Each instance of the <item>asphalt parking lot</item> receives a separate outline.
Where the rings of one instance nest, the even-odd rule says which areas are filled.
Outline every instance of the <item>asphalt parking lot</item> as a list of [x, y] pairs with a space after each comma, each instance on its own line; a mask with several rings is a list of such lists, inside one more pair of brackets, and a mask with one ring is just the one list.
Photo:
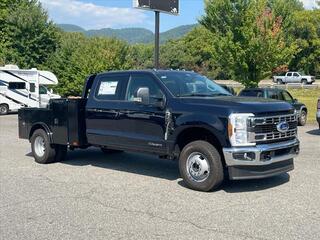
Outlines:
[[93, 149], [68, 152], [68, 161], [47, 165], [40, 165], [35, 163], [30, 152], [30, 145], [28, 141], [17, 139], [17, 115], [0, 116], [0, 240], [20, 239], [172, 239], [320, 239], [320, 132], [315, 124], [299, 128], [299, 137], [301, 141], [301, 153], [295, 162], [295, 170], [289, 173], [263, 180], [227, 182], [216, 192], [205, 193], [189, 190], [183, 184], [178, 172], [177, 163], [139, 154], [124, 153], [107, 156], [98, 150]]

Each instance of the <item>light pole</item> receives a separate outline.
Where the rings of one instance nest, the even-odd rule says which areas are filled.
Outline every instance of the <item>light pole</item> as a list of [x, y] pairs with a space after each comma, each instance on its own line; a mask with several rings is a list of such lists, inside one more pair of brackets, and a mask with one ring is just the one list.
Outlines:
[[154, 57], [155, 57], [154, 61], [154, 65], [155, 69], [159, 69], [160, 65], [160, 59], [159, 61], [160, 51], [160, 13], [159, 11], [155, 11], [155, 50]]

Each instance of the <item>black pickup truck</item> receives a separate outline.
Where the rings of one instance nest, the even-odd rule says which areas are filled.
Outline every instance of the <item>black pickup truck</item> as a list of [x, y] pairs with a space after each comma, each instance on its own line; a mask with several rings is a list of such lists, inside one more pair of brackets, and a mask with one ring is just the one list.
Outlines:
[[80, 99], [53, 99], [46, 109], [27, 108], [19, 110], [19, 137], [30, 141], [35, 160], [39, 163], [50, 163], [64, 160], [68, 149], [85, 148], [92, 146], [100, 148], [105, 153], [121, 151], [137, 151], [156, 155], [162, 158], [178, 160], [180, 173], [187, 186], [195, 190], [208, 191], [217, 188], [226, 177], [233, 180], [263, 178], [290, 171], [294, 168], [293, 158], [299, 153], [299, 142], [297, 138], [297, 114], [291, 105], [282, 101], [257, 98], [235, 97], [214, 82], [194, 72], [161, 70], [146, 70], [142, 71], [123, 71], [103, 73], [91, 76], [87, 79]]

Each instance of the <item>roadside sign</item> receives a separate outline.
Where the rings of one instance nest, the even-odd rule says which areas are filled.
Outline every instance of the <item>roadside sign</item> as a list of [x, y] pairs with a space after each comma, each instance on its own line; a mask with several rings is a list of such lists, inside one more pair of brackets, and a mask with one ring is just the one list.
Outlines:
[[157, 11], [170, 14], [177, 15], [179, 14], [179, 0], [133, 0], [133, 7], [146, 10]]
[[174, 15], [179, 15], [179, 0], [133, 0], [133, 7], [135, 8], [153, 11], [155, 12], [155, 44], [154, 65], [155, 69], [159, 69], [160, 63], [159, 58], [160, 60], [160, 12], [161, 12]]

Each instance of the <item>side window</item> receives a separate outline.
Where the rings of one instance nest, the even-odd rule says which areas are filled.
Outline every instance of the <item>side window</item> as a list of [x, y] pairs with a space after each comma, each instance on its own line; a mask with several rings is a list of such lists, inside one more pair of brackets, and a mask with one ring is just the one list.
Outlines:
[[111, 76], [106, 76], [105, 78], [101, 78], [99, 82], [98, 83], [95, 93], [95, 97], [100, 100], [121, 100], [121, 83], [126, 80], [126, 78], [122, 76], [115, 76], [109, 75]]
[[139, 88], [145, 87], [149, 88], [150, 98], [150, 102], [151, 104], [157, 102], [157, 99], [162, 98], [163, 94], [154, 79], [150, 76], [146, 74], [137, 75], [132, 75], [129, 81], [126, 94], [126, 100], [129, 101], [134, 101], [137, 97], [137, 92]]
[[287, 77], [291, 77], [292, 75], [292, 73], [287, 73]]
[[40, 86], [39, 89], [39, 94], [47, 94], [47, 90], [44, 86]]
[[293, 98], [292, 97], [288, 92], [284, 91], [282, 92], [283, 100], [289, 102], [293, 102]]
[[30, 83], [29, 89], [30, 87], [29, 91], [30, 89], [30, 92], [35, 92], [35, 83]]
[[299, 74], [298, 73], [294, 73], [293, 76], [298, 77], [299, 77]]
[[9, 89], [14, 89], [12, 90], [17, 89], [24, 89], [26, 88], [26, 84], [23, 82], [10, 82], [9, 85]]
[[267, 92], [268, 98], [275, 99], [279, 100], [277, 99], [279, 99], [277, 91], [271, 90], [270, 90]]

